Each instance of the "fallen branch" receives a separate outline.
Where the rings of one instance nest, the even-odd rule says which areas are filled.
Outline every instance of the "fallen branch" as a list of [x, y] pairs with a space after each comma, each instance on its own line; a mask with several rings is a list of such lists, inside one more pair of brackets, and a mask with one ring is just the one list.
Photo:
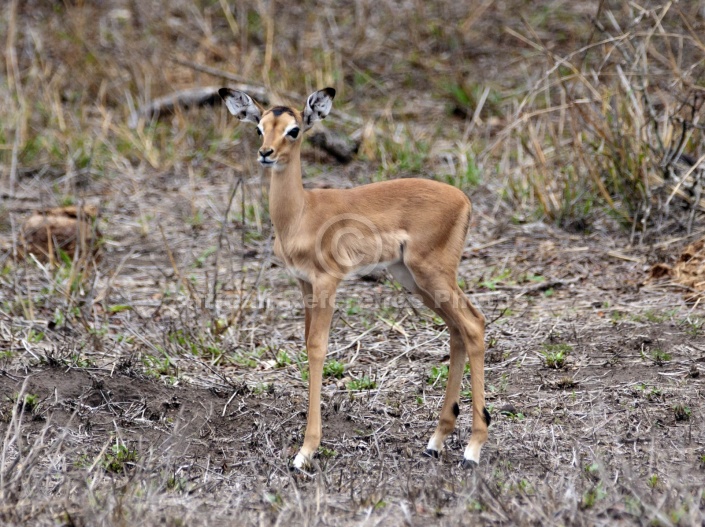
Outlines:
[[177, 108], [186, 109], [193, 107], [212, 106], [221, 103], [221, 99], [218, 93], [218, 87], [209, 86], [207, 87], [188, 89], [175, 92], [166, 96], [155, 99], [139, 110], [131, 113], [128, 124], [129, 128], [136, 128], [141, 119], [147, 120], [156, 119], [164, 115], [170, 115], [174, 113]]
[[[180, 65], [236, 83], [229, 86], [233, 88], [245, 92], [259, 102], [267, 106], [270, 103], [267, 89], [265, 87], [246, 83], [244, 78], [235, 74], [216, 68], [184, 60], [173, 56], [171, 60]], [[330, 113], [329, 118], [337, 119], [340, 121], [360, 126], [364, 123], [360, 118], [352, 116], [334, 108]], [[288, 92], [277, 92], [286, 98], [295, 101], [305, 101], [305, 97], [298, 93]]]
[[[128, 124], [130, 128], [135, 128], [141, 120], [159, 119], [161, 116], [174, 114], [177, 108], [184, 109], [195, 107], [211, 106], [220, 105], [222, 101], [217, 87], [209, 86], [207, 87], [195, 88], [178, 91], [163, 97], [157, 98], [139, 110], [131, 113]], [[331, 155], [340, 163], [349, 163], [357, 153], [360, 145], [360, 140], [355, 140], [343, 135], [331, 131], [326, 128], [322, 128], [310, 137], [311, 144]], [[241, 91], [245, 91], [262, 104], [266, 105], [270, 103], [264, 88], [248, 85], [239, 84], [231, 86]]]
[[339, 162], [343, 164], [349, 163], [357, 153], [361, 143], [359, 140], [353, 140], [346, 136], [333, 132], [326, 128], [322, 128], [310, 136], [309, 140], [312, 145], [323, 150], [335, 158]]

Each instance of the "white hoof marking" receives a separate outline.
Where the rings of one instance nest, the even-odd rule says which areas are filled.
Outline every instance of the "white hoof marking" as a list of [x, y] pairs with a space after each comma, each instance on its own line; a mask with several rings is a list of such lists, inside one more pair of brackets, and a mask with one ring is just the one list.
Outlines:
[[464, 460], [469, 462], [473, 462], [479, 465], [480, 457], [481, 446], [469, 444], [466, 448], [464, 452]]
[[443, 450], [443, 441], [434, 433], [432, 437], [430, 439], [427, 446], [427, 450], [430, 450], [435, 451], [439, 453]]
[[304, 470], [310, 466], [310, 459], [302, 453], [300, 451], [296, 456], [293, 462], [293, 466], [300, 470]]

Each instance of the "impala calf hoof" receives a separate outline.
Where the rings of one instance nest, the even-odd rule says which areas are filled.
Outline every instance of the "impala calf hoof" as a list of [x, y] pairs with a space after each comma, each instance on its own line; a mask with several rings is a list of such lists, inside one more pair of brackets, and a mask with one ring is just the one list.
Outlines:
[[307, 456], [299, 452], [295, 457], [290, 466], [291, 470], [298, 471], [304, 472], [309, 471], [312, 467], [311, 459]]
[[464, 459], [461, 463], [461, 467], [466, 470], [474, 470], [477, 466], [478, 468], [478, 464], [476, 461], [469, 459]]
[[437, 453], [432, 457], [438, 457], [439, 453], [443, 450], [444, 444], [443, 437], [437, 433], [434, 433], [429, 440], [427, 444], [427, 451], [433, 451]]
[[428, 448], [424, 451], [423, 456], [426, 457], [438, 459], [440, 456], [440, 452], [437, 450], [429, 448]]
[[290, 473], [294, 476], [304, 476], [313, 477], [315, 472], [312, 468], [298, 468], [292, 463], [288, 464], [288, 469]]

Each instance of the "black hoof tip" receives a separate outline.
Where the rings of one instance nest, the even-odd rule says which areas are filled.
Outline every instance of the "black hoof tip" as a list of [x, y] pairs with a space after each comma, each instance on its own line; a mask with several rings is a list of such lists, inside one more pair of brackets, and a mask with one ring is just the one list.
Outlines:
[[467, 459], [463, 459], [462, 464], [461, 462], [461, 467], [466, 470], [474, 470], [478, 465], [478, 463], [472, 460]]
[[423, 454], [426, 458], [427, 457], [438, 459], [440, 455], [439, 451], [432, 449], [426, 449]]
[[312, 475], [313, 471], [313, 466], [309, 465], [300, 468], [296, 467], [292, 459], [288, 464], [288, 468], [289, 472], [293, 475], [308, 476]]
[[309, 477], [313, 477], [315, 474], [315, 470], [311, 468], [298, 468], [292, 465], [289, 465], [289, 473], [294, 477], [298, 478]]

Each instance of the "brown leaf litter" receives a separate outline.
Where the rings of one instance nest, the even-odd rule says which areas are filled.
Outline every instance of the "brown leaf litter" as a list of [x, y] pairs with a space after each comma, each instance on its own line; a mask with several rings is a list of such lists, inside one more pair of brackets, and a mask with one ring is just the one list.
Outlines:
[[692, 302], [699, 302], [705, 295], [705, 239], [701, 239], [687, 246], [680, 254], [675, 264], [671, 265], [664, 263], [656, 263], [649, 271], [650, 279], [661, 279], [668, 277], [674, 282], [686, 288], [684, 295], [687, 301]]
[[20, 250], [23, 255], [32, 254], [41, 261], [54, 261], [58, 250], [62, 251], [72, 257], [76, 250], [78, 243], [79, 257], [90, 254], [97, 255], [99, 245], [100, 233], [94, 226], [98, 213], [97, 207], [92, 205], [80, 206], [67, 206], [35, 211], [23, 224], [20, 237]]

